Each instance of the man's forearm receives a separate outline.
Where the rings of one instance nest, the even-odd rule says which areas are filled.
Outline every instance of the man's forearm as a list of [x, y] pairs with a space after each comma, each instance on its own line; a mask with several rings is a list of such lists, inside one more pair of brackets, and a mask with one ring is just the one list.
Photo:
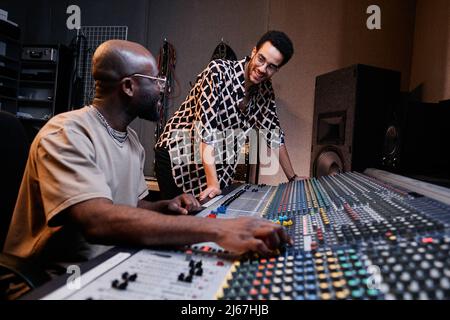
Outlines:
[[214, 149], [213, 146], [211, 146], [202, 142], [201, 145], [201, 151], [200, 149], [201, 154], [202, 162], [204, 169], [208, 186], [211, 186], [218, 187], [219, 184], [216, 170], [215, 161]]
[[217, 229], [207, 220], [213, 220], [186, 216], [174, 216], [161, 214], [157, 212], [120, 205], [114, 205], [109, 200], [103, 199], [94, 199], [73, 206], [70, 211], [70, 215], [73, 221], [79, 225], [88, 241], [95, 243], [110, 244], [149, 245], [174, 245], [189, 244], [208, 241], [215, 240]]
[[282, 168], [285, 174], [288, 179], [292, 178], [295, 174], [295, 172], [292, 166], [287, 149], [285, 145], [282, 145], [279, 149], [279, 161]]

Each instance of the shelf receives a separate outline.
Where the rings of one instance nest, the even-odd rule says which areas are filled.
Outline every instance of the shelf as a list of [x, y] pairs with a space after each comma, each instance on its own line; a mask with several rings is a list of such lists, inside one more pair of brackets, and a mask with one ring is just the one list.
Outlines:
[[2, 75], [0, 75], [0, 79], [12, 80], [13, 81], [18, 81], [18, 78], [14, 78]]
[[0, 72], [1, 72], [0, 76], [6, 77], [7, 78], [14, 79], [19, 77], [19, 70], [13, 70], [8, 68], [2, 67], [0, 65]]
[[17, 94], [18, 90], [17, 87], [13, 87], [6, 85], [0, 85], [0, 95], [3, 96], [17, 98]]
[[8, 36], [3, 33], [0, 33], [0, 40], [6, 42], [7, 42], [20, 46], [20, 41]]
[[0, 99], [4, 99], [13, 101], [17, 101], [18, 99], [16, 97], [12, 97], [3, 95], [0, 95]]
[[22, 68], [36, 68], [36, 66], [42, 67], [47, 66], [56, 69], [57, 64], [58, 63], [54, 61], [38, 60], [29, 60], [21, 59]]
[[19, 98], [17, 99], [19, 102], [36, 103], [44, 103], [51, 104], [55, 101], [51, 100], [43, 100], [29, 99]]
[[30, 118], [26, 117], [17, 116], [18, 119], [28, 121], [44, 122], [46, 122], [50, 119], [33, 118]]
[[8, 37], [10, 37], [18, 41], [20, 40], [20, 28], [19, 26], [12, 23], [10, 22], [12, 21], [7, 21], [0, 19], [0, 33], [5, 34], [12, 35]]
[[2, 60], [8, 62], [19, 63], [20, 61], [19, 59], [15, 59], [4, 55], [0, 55], [0, 60]]
[[[6, 83], [7, 82], [6, 81], [6, 80], [3, 80], [4, 81], [5, 81], [4, 83], [1, 79], [0, 82], [0, 88], [4, 88], [13, 89], [17, 90], [18, 89], [17, 85], [14, 85]], [[8, 81], [12, 81], [10, 80], [8, 80]]]
[[56, 83], [53, 81], [48, 81], [32, 80], [20, 80], [20, 83], [31, 84], [49, 85], [53, 85]]

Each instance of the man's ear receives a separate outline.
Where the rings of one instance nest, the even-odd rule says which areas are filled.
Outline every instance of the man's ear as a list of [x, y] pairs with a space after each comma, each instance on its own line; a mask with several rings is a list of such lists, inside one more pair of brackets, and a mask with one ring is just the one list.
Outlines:
[[134, 88], [134, 83], [131, 78], [127, 77], [127, 78], [122, 79], [121, 84], [121, 88], [124, 93], [128, 96], [131, 97], [134, 95], [134, 91], [135, 87]]
[[252, 59], [257, 52], [257, 48], [255, 46], [252, 50], [251, 55], [251, 57]]

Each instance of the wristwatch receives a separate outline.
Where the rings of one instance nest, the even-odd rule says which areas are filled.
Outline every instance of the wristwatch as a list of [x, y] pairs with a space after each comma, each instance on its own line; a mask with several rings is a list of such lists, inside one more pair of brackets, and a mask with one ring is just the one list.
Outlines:
[[294, 180], [298, 177], [297, 174], [295, 174], [287, 180], [290, 182], [296, 181]]

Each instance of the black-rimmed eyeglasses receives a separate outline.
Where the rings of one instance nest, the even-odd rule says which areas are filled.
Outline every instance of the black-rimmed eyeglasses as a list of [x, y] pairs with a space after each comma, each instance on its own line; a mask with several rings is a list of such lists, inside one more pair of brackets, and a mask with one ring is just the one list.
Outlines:
[[267, 62], [267, 60], [262, 54], [258, 53], [257, 53], [255, 58], [255, 66], [256, 64], [259, 68], [260, 67], [264, 65], [267, 63], [267, 67], [266, 68], [267, 72], [270, 74], [272, 74], [278, 71], [280, 67], [272, 63], [268, 63]]

